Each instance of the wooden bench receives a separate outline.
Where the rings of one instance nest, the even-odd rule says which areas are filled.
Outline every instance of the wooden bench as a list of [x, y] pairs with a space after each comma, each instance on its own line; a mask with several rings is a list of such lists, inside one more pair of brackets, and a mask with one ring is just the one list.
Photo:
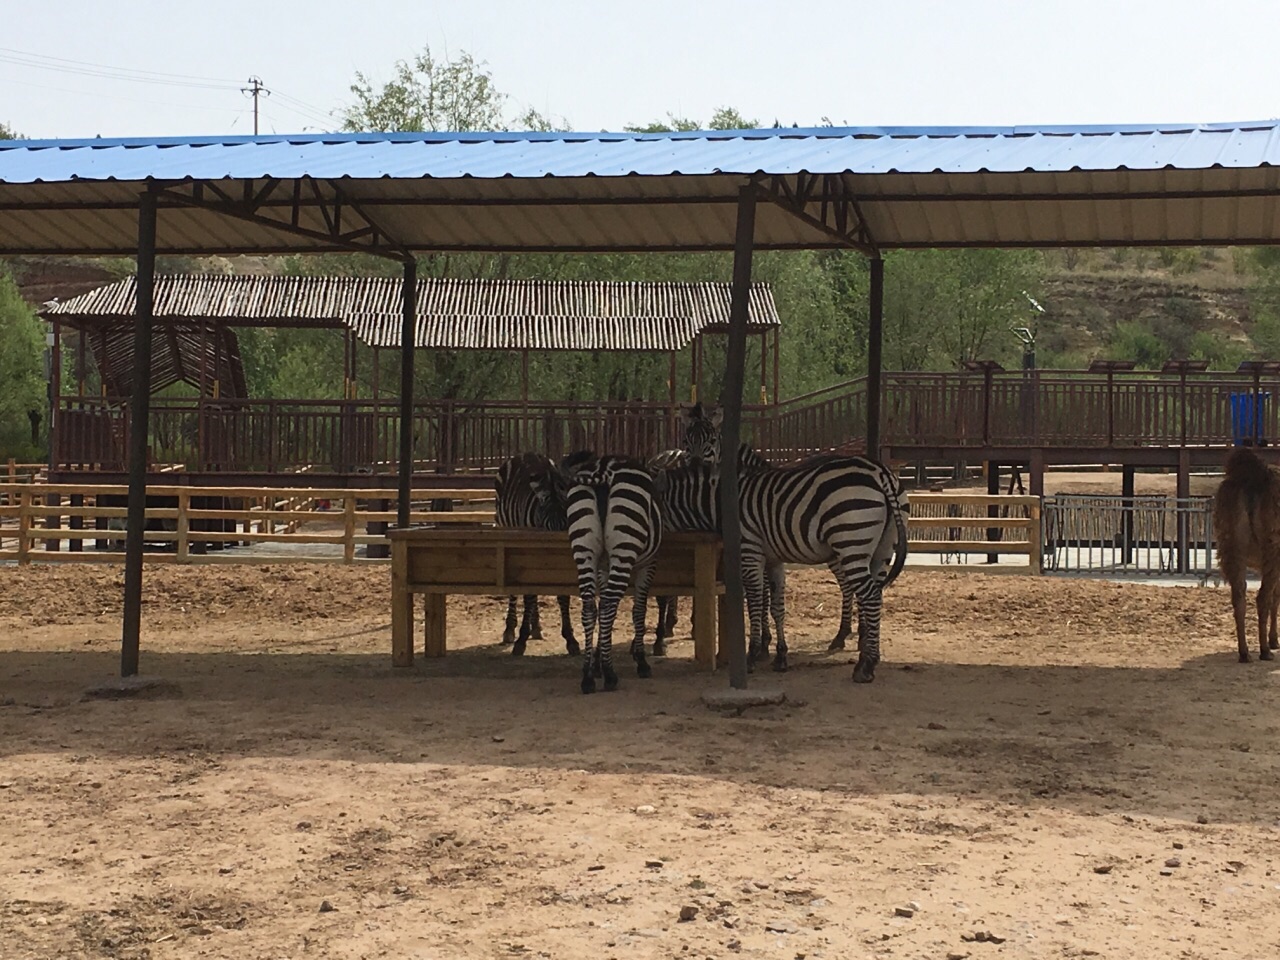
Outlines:
[[[392, 552], [392, 660], [397, 668], [414, 665], [414, 594], [425, 594], [425, 657], [443, 657], [447, 648], [447, 597], [452, 594], [505, 596], [578, 594], [577, 576], [566, 532], [492, 528], [472, 530], [412, 529], [388, 531]], [[724, 602], [720, 536], [700, 533], [668, 533], [663, 538], [650, 595], [692, 596], [695, 660], [701, 669], [715, 670], [719, 615], [717, 607]], [[614, 641], [625, 650], [633, 633], [629, 616], [615, 624]], [[656, 621], [656, 608], [651, 605], [649, 641]]]

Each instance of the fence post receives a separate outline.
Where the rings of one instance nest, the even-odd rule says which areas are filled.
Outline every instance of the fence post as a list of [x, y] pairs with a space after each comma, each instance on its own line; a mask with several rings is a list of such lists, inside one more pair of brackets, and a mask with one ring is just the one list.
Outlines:
[[19, 495], [18, 557], [18, 565], [27, 565], [30, 561], [30, 544], [29, 537], [31, 526], [31, 517], [30, 513], [31, 501], [31, 492], [24, 489]]
[[[72, 494], [68, 497], [70, 502], [69, 521], [69, 528], [74, 531], [84, 530], [84, 518], [81, 512], [84, 504], [84, 494]], [[76, 537], [69, 540], [69, 552], [83, 552], [84, 540]]]
[[178, 495], [177, 501], [176, 544], [176, 558], [178, 563], [189, 563], [189, 539], [190, 521], [188, 512], [190, 501], [190, 494], [183, 489]]
[[344, 563], [353, 563], [355, 558], [355, 546], [354, 539], [356, 527], [356, 498], [348, 494], [344, 500]]
[[1031, 552], [1030, 557], [1031, 573], [1038, 576], [1043, 574], [1043, 547], [1041, 498], [1036, 498], [1029, 508], [1030, 523], [1028, 527], [1028, 538]]

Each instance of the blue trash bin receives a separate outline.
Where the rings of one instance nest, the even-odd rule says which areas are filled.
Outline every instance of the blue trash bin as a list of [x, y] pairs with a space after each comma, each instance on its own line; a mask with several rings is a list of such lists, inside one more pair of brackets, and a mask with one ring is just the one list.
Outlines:
[[1253, 392], [1230, 394], [1231, 417], [1233, 446], [1251, 445], [1265, 440], [1263, 425], [1265, 407], [1270, 393], [1261, 391], [1258, 395], [1258, 403], [1255, 411]]

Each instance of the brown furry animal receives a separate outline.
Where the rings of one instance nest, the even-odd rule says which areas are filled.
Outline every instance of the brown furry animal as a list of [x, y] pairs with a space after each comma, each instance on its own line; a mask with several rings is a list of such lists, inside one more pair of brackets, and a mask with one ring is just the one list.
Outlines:
[[1250, 661], [1246, 636], [1246, 570], [1253, 569], [1261, 575], [1261, 583], [1256, 599], [1258, 622], [1260, 659], [1271, 660], [1277, 645], [1277, 607], [1280, 603], [1280, 475], [1267, 466], [1251, 448], [1242, 447], [1233, 451], [1226, 462], [1226, 476], [1215, 495], [1213, 514], [1220, 570], [1231, 588], [1240, 662]]

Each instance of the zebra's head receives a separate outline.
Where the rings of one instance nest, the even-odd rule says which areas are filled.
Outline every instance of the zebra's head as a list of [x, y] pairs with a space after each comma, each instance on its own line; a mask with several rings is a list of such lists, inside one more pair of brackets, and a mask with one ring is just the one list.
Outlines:
[[567, 510], [569, 479], [553, 464], [547, 463], [544, 467], [530, 472], [528, 476], [528, 483], [536, 504], [535, 522], [539, 528], [551, 530], [564, 530], [567, 526]]
[[684, 424], [682, 442], [682, 448], [693, 462], [703, 462], [713, 466], [718, 465], [721, 457], [720, 429], [724, 413], [718, 406], [705, 408], [700, 401], [684, 409]]

